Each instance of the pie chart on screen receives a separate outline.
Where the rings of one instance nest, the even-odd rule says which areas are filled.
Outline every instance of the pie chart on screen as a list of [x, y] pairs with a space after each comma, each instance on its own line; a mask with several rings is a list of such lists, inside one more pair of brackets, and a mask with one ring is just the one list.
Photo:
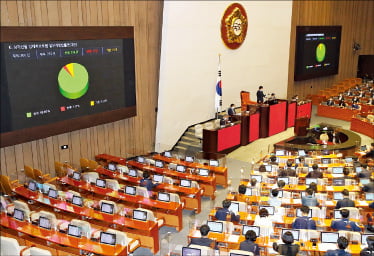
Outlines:
[[322, 43], [318, 44], [318, 45], [316, 49], [316, 58], [318, 62], [322, 62], [325, 58], [326, 54], [326, 45]]
[[58, 75], [58, 80], [59, 90], [62, 95], [66, 98], [71, 99], [77, 99], [85, 95], [88, 90], [89, 84], [89, 75], [86, 68], [82, 65], [78, 63], [69, 63], [61, 68]]

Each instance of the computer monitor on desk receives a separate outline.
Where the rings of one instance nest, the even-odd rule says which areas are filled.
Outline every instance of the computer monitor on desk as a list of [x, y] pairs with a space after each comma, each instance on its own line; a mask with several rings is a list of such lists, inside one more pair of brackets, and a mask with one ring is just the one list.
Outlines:
[[360, 178], [360, 182], [362, 185], [366, 185], [366, 184], [370, 183], [370, 179], [368, 178]]
[[68, 224], [68, 228], [67, 233], [69, 236], [78, 237], [76, 238], [81, 238], [81, 228], [79, 226], [71, 225], [73, 224]]
[[201, 249], [188, 247], [183, 247], [182, 250], [182, 256], [201, 256]]
[[137, 175], [137, 170], [133, 169], [129, 169], [128, 175], [132, 177], [137, 177], [138, 173]]
[[246, 196], [252, 196], [253, 193], [252, 188], [247, 187], [245, 193]]
[[170, 194], [168, 193], [162, 192], [158, 192], [158, 200], [161, 201], [166, 202], [170, 202]]
[[262, 175], [251, 175], [251, 179], [256, 179], [258, 183], [261, 183], [262, 181]]
[[198, 173], [200, 176], [204, 176], [205, 177], [209, 176], [209, 170], [207, 169], [198, 169]]
[[366, 201], [374, 201], [374, 193], [365, 193], [365, 197]]
[[83, 198], [81, 196], [73, 195], [72, 200], [72, 204], [78, 206], [82, 207], [83, 205]]
[[299, 239], [300, 234], [300, 230], [288, 229], [282, 229], [282, 235], [283, 237], [284, 233], [289, 232], [291, 232], [293, 236], [294, 240], [298, 241]]
[[192, 156], [186, 156], [185, 159], [186, 162], [194, 162], [194, 157]]
[[143, 156], [139, 156], [136, 158], [137, 162], [141, 163], [145, 163], [145, 158]]
[[39, 219], [39, 227], [50, 230], [52, 226], [51, 227], [51, 223], [50, 219], [46, 218], [47, 217], [40, 216]]
[[29, 181], [28, 185], [28, 189], [35, 192], [36, 190], [37, 192], [37, 187], [38, 189], [37, 183], [33, 181]]
[[332, 182], [332, 185], [335, 186], [345, 186], [345, 179], [343, 178], [334, 178]]
[[272, 165], [265, 165], [266, 172], [271, 172], [272, 170]]
[[259, 237], [260, 235], [260, 228], [259, 226], [247, 225], [243, 225], [242, 230], [242, 235], [246, 236], [244, 235], [248, 232], [247, 231], [251, 230], [255, 232], [256, 236]]
[[50, 188], [48, 191], [48, 197], [55, 199], [59, 198], [58, 197], [58, 193], [57, 190]]
[[322, 158], [321, 161], [322, 164], [331, 164], [331, 158]]
[[153, 181], [154, 181], [158, 183], [162, 183], [163, 181], [164, 176], [163, 175], [155, 174], [153, 176]]
[[114, 205], [112, 204], [107, 203], [103, 202], [101, 204], [100, 211], [104, 213], [110, 214], [114, 214]]
[[283, 150], [276, 150], [275, 155], [278, 156], [284, 156], [285, 155], [285, 151]]
[[298, 150], [298, 156], [305, 156], [306, 154], [305, 150]]
[[332, 167], [332, 174], [343, 174], [343, 171], [344, 167]]
[[131, 195], [135, 195], [136, 193], [136, 187], [132, 186], [126, 186], [125, 189], [125, 194]]
[[165, 151], [164, 154], [165, 157], [171, 158], [172, 156], [171, 152], [169, 151]]
[[77, 172], [73, 172], [73, 174], [72, 178], [75, 180], [80, 181], [81, 179], [81, 173]]
[[217, 160], [212, 159], [210, 160], [209, 161], [209, 165], [211, 166], [218, 167], [219, 165], [219, 161]]
[[209, 226], [210, 230], [210, 232], [221, 233], [223, 233], [223, 224], [222, 222], [214, 221], [208, 221], [207, 224]]
[[339, 239], [339, 234], [336, 232], [326, 232], [322, 231], [320, 235], [321, 235], [320, 241], [322, 242], [320, 243], [337, 243], [338, 237]]
[[116, 171], [117, 167], [116, 169], [116, 164], [112, 163], [109, 163], [108, 166], [108, 170], [115, 171]]
[[159, 160], [156, 160], [155, 163], [155, 167], [162, 168], [164, 167], [164, 162]]
[[310, 185], [312, 183], [318, 184], [318, 179], [316, 178], [306, 178], [305, 180], [305, 184], [308, 185]]
[[142, 210], [133, 210], [133, 219], [142, 221], [146, 221], [147, 219], [147, 212]]
[[186, 168], [184, 167], [186, 166], [181, 165], [177, 165], [176, 170], [178, 172], [184, 173]]
[[192, 185], [190, 180], [182, 179], [180, 181], [180, 186], [182, 187], [186, 187], [190, 188], [191, 186]]
[[13, 218], [14, 218], [20, 221], [24, 221], [25, 217], [24, 211], [23, 211], [19, 209], [15, 208], [13, 214]]
[[106, 186], [106, 181], [102, 179], [96, 179], [96, 186], [98, 187], [105, 188]]
[[239, 211], [239, 203], [237, 202], [231, 202], [229, 209], [231, 211], [235, 213], [238, 213]]
[[111, 233], [103, 232], [101, 232], [100, 235], [100, 243], [111, 245], [115, 245], [116, 243], [116, 235]]
[[333, 199], [337, 201], [338, 200], [342, 200], [343, 198], [343, 194], [340, 192], [334, 192], [333, 195]]

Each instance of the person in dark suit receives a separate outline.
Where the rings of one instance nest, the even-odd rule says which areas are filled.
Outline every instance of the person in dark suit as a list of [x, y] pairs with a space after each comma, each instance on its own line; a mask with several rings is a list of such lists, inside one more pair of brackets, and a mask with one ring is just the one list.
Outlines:
[[361, 250], [360, 255], [361, 256], [373, 256], [374, 254], [374, 235], [372, 236], [368, 236], [366, 240], [368, 247], [365, 248]]
[[143, 179], [140, 180], [140, 186], [142, 187], [146, 187], [148, 191], [152, 191], [153, 189], [154, 188], [160, 184], [158, 183], [153, 183], [150, 177], [150, 173], [148, 171], [144, 171], [143, 174]]
[[345, 250], [348, 246], [349, 242], [347, 238], [343, 236], [340, 236], [337, 241], [338, 247], [340, 249], [332, 250], [328, 250], [325, 255], [326, 256], [351, 256], [351, 254]]
[[306, 196], [305, 196], [301, 198], [302, 202], [302, 205], [311, 207], [312, 206], [318, 206], [319, 204], [319, 203], [316, 197], [313, 196], [314, 191], [310, 188], [307, 188], [306, 191]]
[[256, 233], [252, 230], [248, 230], [245, 235], [246, 240], [240, 243], [240, 247], [239, 250], [243, 250], [245, 251], [252, 252], [255, 256], [259, 256], [260, 254], [260, 250], [258, 244], [255, 243], [255, 242], [257, 238]]
[[264, 100], [265, 95], [263, 91], [263, 86], [259, 86], [259, 88], [257, 92], [256, 93], [257, 99], [257, 103], [261, 104], [265, 101]]
[[327, 106], [333, 106], [335, 104], [333, 99], [331, 96], [326, 103]]
[[371, 143], [371, 145], [367, 152], [366, 153], [363, 157], [364, 158], [374, 158], [374, 143]]
[[358, 175], [359, 178], [370, 178], [372, 174], [372, 172], [371, 171], [367, 169], [367, 164], [363, 163], [362, 165], [361, 163], [362, 170]]
[[343, 98], [341, 101], [340, 99], [338, 106], [341, 107], [347, 107], [347, 104]]
[[273, 154], [270, 158], [270, 160], [269, 164], [274, 165], [278, 165], [277, 161], [277, 157], [274, 155]]
[[335, 209], [339, 209], [345, 207], [355, 207], [355, 202], [353, 200], [349, 199], [349, 191], [346, 189], [345, 188], [342, 192], [343, 196], [343, 199], [339, 200], [336, 205]]
[[361, 228], [354, 222], [349, 220], [349, 210], [347, 209], [341, 209], [340, 211], [342, 218], [343, 219], [337, 220], [333, 220], [331, 224], [331, 228], [340, 231], [338, 230], [357, 231], [357, 232], [361, 231]]
[[208, 233], [209, 233], [210, 229], [208, 225], [205, 224], [200, 227], [200, 231], [201, 237], [199, 238], [191, 238], [191, 240], [190, 244], [194, 244], [197, 245], [210, 247], [214, 249], [216, 249], [217, 245], [216, 245], [215, 241], [207, 237]]
[[297, 175], [296, 170], [291, 168], [292, 167], [292, 163], [291, 161], [287, 161], [286, 166], [287, 168], [285, 169], [281, 168], [278, 173], [278, 177], [297, 177]]
[[280, 255], [289, 256], [296, 256], [298, 253], [300, 249], [300, 246], [297, 244], [293, 244], [294, 240], [292, 233], [289, 230], [282, 235], [282, 240], [284, 244], [278, 244], [274, 242], [273, 245], [273, 249], [278, 252], [279, 252]]
[[229, 213], [231, 217], [231, 221], [238, 222], [240, 219], [240, 215], [237, 215], [233, 212], [228, 209], [230, 207], [231, 203], [231, 201], [229, 200], [223, 200], [222, 203], [223, 208], [220, 208], [220, 209], [216, 211], [215, 218], [218, 220], [225, 221], [227, 220], [227, 216]]
[[231, 104], [229, 108], [228, 109], [228, 115], [231, 116], [235, 115], [236, 113], [235, 108], [235, 104]]
[[317, 164], [313, 164], [312, 167], [313, 170], [306, 175], [306, 178], [323, 178], [323, 174], [320, 170], [319, 172], [319, 168]]
[[297, 217], [292, 224], [292, 228], [295, 229], [309, 229], [316, 230], [316, 223], [312, 218], [308, 217], [308, 216], [310, 209], [308, 206], [301, 206], [300, 211], [301, 209], [302, 215], [301, 217]]
[[341, 101], [345, 99], [343, 95], [343, 93], [339, 93], [338, 98], [337, 96], [338, 101]]

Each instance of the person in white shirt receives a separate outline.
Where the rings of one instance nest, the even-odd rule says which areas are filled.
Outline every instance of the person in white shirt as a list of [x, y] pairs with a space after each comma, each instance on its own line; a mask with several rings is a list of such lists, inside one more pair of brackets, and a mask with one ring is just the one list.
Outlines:
[[273, 223], [271, 217], [269, 217], [269, 214], [266, 208], [261, 208], [259, 212], [259, 215], [256, 215], [254, 223], [254, 226], [260, 226], [260, 235], [263, 236], [269, 236], [274, 232], [273, 227]]

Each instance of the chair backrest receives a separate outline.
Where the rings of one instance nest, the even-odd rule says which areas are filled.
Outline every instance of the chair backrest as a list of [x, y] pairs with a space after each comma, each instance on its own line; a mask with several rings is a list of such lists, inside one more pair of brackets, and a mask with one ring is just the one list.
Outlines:
[[43, 190], [44, 191], [46, 192], [49, 191], [50, 188], [56, 190], [57, 190], [56, 186], [53, 184], [48, 183], [44, 183], [42, 184]]
[[39, 181], [43, 182], [43, 178], [42, 175], [43, 177], [43, 172], [39, 169], [34, 168], [33, 170], [35, 179]]
[[146, 187], [142, 187], [138, 186], [136, 188], [136, 195], [138, 195], [142, 196], [146, 198], [149, 198], [149, 193]]
[[70, 224], [80, 227], [82, 232], [82, 236], [89, 238], [91, 237], [92, 231], [91, 226], [89, 222], [77, 219], [72, 219]]
[[223, 231], [224, 233], [228, 233], [230, 234], [232, 233], [234, 229], [234, 225], [233, 222], [229, 221], [217, 221], [215, 222], [219, 222], [223, 223]]
[[94, 160], [88, 160], [88, 167], [90, 170], [94, 170], [98, 168], [99, 166], [99, 164]]
[[181, 203], [179, 195], [175, 193], [169, 193], [170, 195], [170, 201], [173, 202]]
[[151, 221], [155, 221], [155, 219], [153, 211], [152, 211], [148, 209], [140, 208], [135, 209], [138, 210], [139, 210], [147, 212], [147, 220]]
[[85, 158], [80, 158], [80, 164], [81, 170], [85, 171], [89, 170], [89, 160]]
[[54, 229], [57, 227], [57, 219], [54, 213], [53, 213], [46, 211], [40, 211], [39, 213], [39, 217], [44, 217], [49, 219], [51, 223], [51, 228]]
[[12, 188], [11, 184], [10, 179], [9, 177], [4, 175], [0, 175], [0, 184], [1, 192], [3, 192], [5, 194], [10, 195], [12, 192]]
[[128, 167], [124, 165], [117, 165], [117, 169], [118, 169], [120, 173], [125, 173], [126, 175], [129, 171]]
[[339, 237], [342, 236], [346, 237], [349, 241], [359, 241], [360, 243], [361, 239], [361, 235], [360, 232], [348, 231], [340, 230], [339, 232], [338, 230], [339, 236]]
[[177, 164], [175, 163], [171, 163], [168, 165], [168, 169], [175, 170], [176, 170]]
[[107, 200], [100, 200], [99, 202], [99, 206], [101, 209], [101, 204], [104, 203], [110, 204], [115, 206], [114, 207], [113, 210], [114, 214], [118, 213], [118, 208], [115, 202]]
[[118, 180], [114, 179], [105, 179], [106, 183], [106, 187], [114, 190], [117, 191], [121, 188], [120, 187]]
[[88, 181], [90, 183], [96, 183], [96, 179], [100, 178], [99, 177], [98, 173], [96, 172], [84, 172], [86, 173], [82, 173], [82, 178], [84, 181]]
[[255, 255], [251, 252], [242, 250], [232, 250], [234, 249], [230, 250], [228, 256], [230, 256], [230, 253], [242, 255], [244, 255], [252, 256]]
[[27, 251], [30, 255], [31, 256], [52, 256], [52, 253], [48, 250], [42, 249], [35, 247], [31, 247], [24, 252], [27, 253]]
[[309, 241], [311, 239], [319, 239], [320, 235], [320, 232], [316, 230], [300, 229], [300, 240]]
[[194, 188], [200, 188], [199, 183], [196, 181], [191, 181], [191, 187]]
[[349, 210], [349, 218], [352, 219], [360, 219], [360, 212], [358, 208], [354, 207], [344, 207], [340, 209], [345, 209]]
[[[68, 190], [67, 192], [71, 193], [72, 197], [73, 195], [80, 196], [82, 195], [78, 192], [73, 190]], [[70, 197], [69, 199], [71, 199]]]
[[16, 239], [2, 236], [0, 236], [0, 255], [20, 255], [20, 247], [18, 242]]
[[312, 211], [312, 217], [313, 217], [321, 218], [321, 209], [318, 207], [312, 206], [314, 207], [309, 207]]
[[67, 170], [66, 170], [61, 162], [55, 161], [54, 167], [55, 165], [55, 170], [56, 176], [61, 177], [63, 177], [67, 175]]
[[169, 184], [173, 184], [174, 182], [172, 178], [170, 177], [164, 176], [163, 178], [163, 182]]
[[25, 215], [25, 219], [29, 219], [30, 215], [30, 210], [28, 206], [29, 205], [24, 202], [19, 200], [16, 200], [12, 203], [14, 204], [14, 208], [17, 209], [21, 210], [23, 211]]
[[212, 256], [214, 255], [214, 251], [213, 248], [207, 246], [203, 246], [194, 244], [191, 244], [187, 247], [193, 248], [200, 249], [201, 253], [201, 255], [208, 256]]
[[245, 202], [235, 201], [231, 201], [231, 203], [238, 203], [239, 205], [239, 212], [247, 212], [247, 204]]
[[241, 100], [241, 104], [248, 104], [248, 103], [250, 100], [250, 93], [247, 91], [241, 91], [240, 94]]
[[27, 177], [31, 179], [36, 180], [36, 178], [34, 174], [34, 169], [31, 167], [27, 165], [24, 165], [24, 169], [26, 177]]
[[113, 234], [117, 235], [116, 236], [116, 244], [125, 245], [127, 245], [127, 236], [125, 232], [120, 231], [112, 229], [107, 229], [106, 233], [107, 232]]

